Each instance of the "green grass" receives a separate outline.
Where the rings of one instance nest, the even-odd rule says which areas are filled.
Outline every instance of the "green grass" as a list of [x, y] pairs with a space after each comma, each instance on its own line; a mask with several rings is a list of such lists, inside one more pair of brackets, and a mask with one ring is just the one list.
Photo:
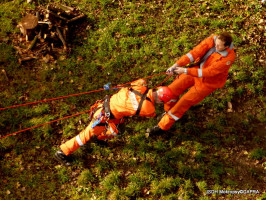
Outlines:
[[266, 157], [266, 150], [262, 148], [258, 148], [253, 150], [252, 150], [250, 154], [250, 157], [253, 159], [260, 160]]
[[[42, 58], [18, 64], [19, 55], [13, 45], [15, 40], [20, 34], [16, 26], [26, 13], [33, 12], [38, 7], [23, 0], [5, 1], [0, 2], [0, 107], [4, 107], [100, 89], [107, 83], [111, 82], [113, 86], [163, 72], [177, 60], [210, 34], [228, 31], [232, 33], [237, 54], [235, 63], [231, 67], [225, 87], [216, 91], [205, 99], [197, 106], [193, 107], [175, 124], [168, 134], [152, 138], [145, 138], [145, 130], [158, 123], [156, 119], [142, 119], [137, 117], [128, 120], [124, 133], [109, 141], [109, 146], [104, 148], [94, 144], [85, 145], [73, 154], [74, 166], [64, 167], [54, 160], [53, 155], [61, 143], [73, 137], [88, 125], [88, 114], [81, 115], [5, 138], [0, 140], [0, 199], [7, 199], [111, 199], [201, 199], [232, 198], [232, 195], [224, 196], [217, 194], [207, 195], [205, 190], [221, 190], [258, 189], [260, 194], [246, 194], [245, 198], [264, 199], [263, 172], [265, 165], [265, 99], [264, 95], [265, 75], [265, 68], [262, 61], [265, 57], [265, 48], [263, 44], [263, 31], [261, 22], [265, 8], [259, 1], [244, 1], [236, 0], [211, 2], [195, 0], [183, 1], [118, 1], [104, 0], [96, 1], [88, 0], [70, 1], [48, 0], [35, 2], [43, 6], [49, 3], [60, 2], [77, 8], [86, 15], [86, 29], [80, 26], [76, 29], [84, 35], [75, 34], [72, 43], [71, 54], [60, 54], [54, 62], [45, 63]], [[77, 96], [59, 100], [0, 111], [0, 135], [2, 136], [43, 123], [87, 110], [97, 99], [101, 99], [107, 94], [113, 94], [117, 90], [112, 90]], [[151, 88], [163, 81], [166, 76], [159, 76], [146, 80]], [[163, 107], [158, 107], [157, 114], [163, 113]], [[228, 104], [232, 104], [232, 111], [228, 112]], [[173, 77], [164, 84], [171, 84]], [[243, 196], [233, 196], [239, 198]]]

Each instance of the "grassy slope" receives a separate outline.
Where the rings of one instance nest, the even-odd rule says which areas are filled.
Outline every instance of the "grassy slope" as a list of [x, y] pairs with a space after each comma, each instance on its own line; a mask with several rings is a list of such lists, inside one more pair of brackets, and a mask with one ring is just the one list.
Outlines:
[[[213, 199], [220, 198], [249, 199], [260, 198], [265, 191], [263, 171], [265, 167], [265, 102], [264, 89], [265, 65], [265, 48], [262, 15], [264, 8], [258, 1], [209, 1], [192, 0], [188, 1], [111, 1], [107, 0], [95, 1], [87, 0], [65, 1], [66, 4], [79, 7], [87, 16], [88, 29], [77, 34], [73, 42], [72, 52], [65, 60], [63, 55], [54, 62], [44, 63], [42, 58], [19, 65], [18, 56], [12, 45], [18, 34], [16, 25], [24, 14], [36, 8], [20, 0], [12, 1], [5, 0], [0, 5], [0, 69], [6, 71], [8, 79], [1, 72], [0, 79], [0, 106], [2, 107], [98, 89], [108, 82], [123, 83], [165, 71], [175, 60], [212, 33], [218, 33], [224, 30], [232, 32], [236, 47], [237, 58], [231, 69], [226, 86], [208, 97], [198, 106], [193, 107], [174, 127], [168, 135], [152, 139], [144, 139], [145, 129], [156, 124], [156, 119], [130, 119], [124, 134], [109, 142], [109, 148], [102, 148], [94, 144], [88, 145], [75, 152], [75, 163], [73, 167], [60, 166], [52, 157], [59, 145], [85, 127], [88, 118], [86, 114], [59, 122], [0, 140], [0, 189], [0, 198], [5, 199], [93, 199], [174, 199], [181, 197], [185, 199]], [[32, 126], [86, 110], [97, 99], [103, 97], [104, 93], [95, 93], [49, 103], [0, 111], [0, 135], [5, 135]], [[206, 189], [248, 190], [259, 190], [260, 194], [248, 194], [219, 196], [205, 194]], [[161, 76], [151, 79], [150, 85], [154, 86], [166, 77]], [[228, 101], [232, 103], [234, 112], [228, 112]], [[42, 1], [43, 4], [57, 1]], [[163, 112], [161, 107], [157, 113]]]

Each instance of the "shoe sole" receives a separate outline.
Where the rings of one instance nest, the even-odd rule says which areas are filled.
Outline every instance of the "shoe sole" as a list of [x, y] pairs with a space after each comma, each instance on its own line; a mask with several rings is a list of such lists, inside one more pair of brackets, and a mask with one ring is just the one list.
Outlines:
[[56, 153], [54, 156], [57, 161], [66, 166], [71, 166], [71, 163], [70, 162], [66, 162], [61, 159]]

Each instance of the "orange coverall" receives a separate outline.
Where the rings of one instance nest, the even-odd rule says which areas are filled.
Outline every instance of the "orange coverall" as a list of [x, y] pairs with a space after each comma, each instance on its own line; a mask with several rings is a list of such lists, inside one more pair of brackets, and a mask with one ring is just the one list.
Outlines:
[[[106, 118], [103, 106], [103, 102], [98, 103], [97, 107], [97, 111], [93, 114], [93, 118], [87, 127], [76, 136], [66, 142], [60, 146], [65, 155], [69, 155], [90, 140], [93, 135], [96, 135], [98, 139], [102, 140], [115, 137], [118, 133], [116, 125], [123, 122], [123, 117], [135, 115], [137, 111], [141, 98], [141, 97], [130, 90], [130, 88], [122, 88], [119, 92], [110, 97], [110, 110], [113, 117], [111, 118]], [[150, 99], [145, 99], [143, 102], [139, 112], [139, 116], [151, 117], [155, 117], [155, 110], [154, 101], [151, 88], [147, 93], [147, 97]], [[131, 88], [139, 93], [144, 94], [147, 89], [147, 85], [145, 81], [140, 79], [131, 83]], [[98, 123], [94, 123], [97, 121]]]
[[182, 94], [189, 88], [190, 88], [188, 92], [181, 97], [176, 103], [167, 103], [164, 107], [167, 113], [163, 117], [160, 121], [158, 125], [163, 130], [169, 130], [173, 123], [182, 117], [185, 112], [192, 106], [198, 103], [215, 90], [224, 86], [227, 78], [229, 69], [235, 59], [235, 54], [232, 43], [229, 48], [221, 52], [216, 52], [215, 45], [215, 41], [218, 37], [217, 35], [213, 35], [208, 38], [202, 41], [199, 45], [195, 47], [188, 53], [180, 58], [176, 63], [180, 66], [185, 66], [190, 63], [196, 61], [201, 61], [198, 65], [191, 68], [187, 68], [187, 74], [182, 74], [176, 79], [168, 86], [172, 91], [174, 95], [178, 98]]

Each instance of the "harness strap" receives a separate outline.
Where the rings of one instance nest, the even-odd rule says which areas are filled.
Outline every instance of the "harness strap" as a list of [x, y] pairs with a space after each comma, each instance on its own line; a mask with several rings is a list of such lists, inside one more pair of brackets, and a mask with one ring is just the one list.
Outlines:
[[148, 95], [147, 94], [149, 90], [147, 87], [145, 91], [142, 95], [140, 92], [139, 92], [131, 88], [130, 87], [130, 91], [137, 95], [141, 97], [141, 99], [138, 106], [136, 113], [136, 115], [139, 115], [142, 105], [144, 101], [144, 100], [148, 100], [148, 101], [152, 102], [150, 98], [146, 96]]
[[[149, 90], [147, 87], [145, 91], [143, 94], [131, 88], [129, 88], [130, 91], [137, 95], [141, 97], [141, 99], [138, 106], [136, 113], [136, 115], [139, 115], [141, 108], [143, 104], [144, 100], [148, 100], [148, 101], [152, 102], [150, 98], [146, 96], [148, 95], [147, 94]], [[103, 105], [105, 114], [106, 117], [111, 119], [115, 119], [112, 113], [111, 114], [110, 105], [110, 96], [108, 95], [107, 94], [103, 100], [104, 101]]]
[[115, 119], [115, 118], [110, 109], [110, 96], [108, 95], [106, 95], [104, 99], [103, 98], [104, 102], [103, 104], [105, 115], [106, 117], [111, 119]]
[[103, 107], [104, 107], [105, 116], [108, 118], [109, 118], [111, 114], [110, 113], [110, 98], [107, 94], [104, 99]]

